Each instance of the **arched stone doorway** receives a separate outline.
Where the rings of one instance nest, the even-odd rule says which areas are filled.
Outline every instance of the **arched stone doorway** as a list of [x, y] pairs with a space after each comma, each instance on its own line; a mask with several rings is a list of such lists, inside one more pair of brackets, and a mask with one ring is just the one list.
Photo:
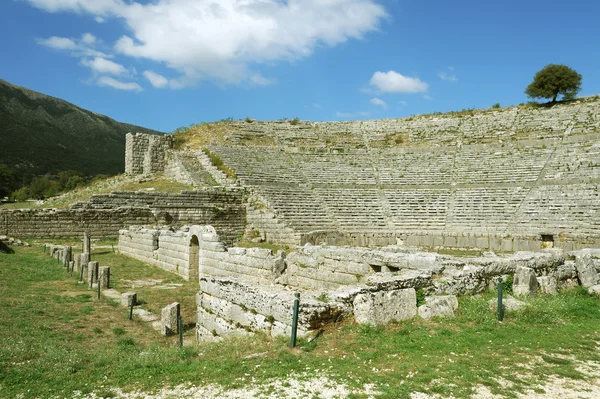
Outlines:
[[189, 281], [194, 281], [199, 279], [200, 270], [200, 264], [199, 253], [200, 255], [199, 246], [199, 241], [197, 236], [193, 235], [190, 240], [189, 257]]

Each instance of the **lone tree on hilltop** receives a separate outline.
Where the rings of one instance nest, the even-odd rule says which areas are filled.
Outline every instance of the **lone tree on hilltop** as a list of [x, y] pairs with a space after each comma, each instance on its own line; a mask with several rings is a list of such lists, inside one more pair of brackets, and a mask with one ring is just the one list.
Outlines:
[[581, 89], [582, 76], [574, 70], [565, 65], [550, 64], [546, 66], [536, 74], [532, 83], [526, 88], [525, 93], [531, 98], [552, 98], [552, 103], [555, 103], [558, 95], [562, 95], [564, 100], [573, 99]]

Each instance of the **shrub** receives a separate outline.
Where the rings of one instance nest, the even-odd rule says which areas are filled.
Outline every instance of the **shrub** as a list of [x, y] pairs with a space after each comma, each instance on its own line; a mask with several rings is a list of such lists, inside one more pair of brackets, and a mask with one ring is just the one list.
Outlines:
[[492, 105], [492, 109], [497, 109], [501, 108], [501, 107], [500, 103], [496, 103]]
[[289, 121], [290, 125], [298, 125], [300, 123], [300, 119], [297, 117]]

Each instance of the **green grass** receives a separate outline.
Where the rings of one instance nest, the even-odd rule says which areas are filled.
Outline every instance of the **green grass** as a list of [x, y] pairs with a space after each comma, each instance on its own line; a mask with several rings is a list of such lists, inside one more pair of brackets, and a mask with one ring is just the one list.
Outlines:
[[[180, 349], [175, 346], [176, 338], [163, 338], [145, 323], [128, 321], [124, 309], [112, 307], [106, 299], [97, 300], [93, 293], [69, 277], [55, 260], [43, 256], [39, 248], [17, 248], [16, 254], [0, 256], [0, 397], [11, 398], [21, 394], [23, 398], [69, 397], [74, 390], [109, 392], [111, 387], [147, 390], [185, 383], [200, 385], [215, 383], [231, 388], [240, 388], [249, 374], [258, 384], [274, 378], [286, 380], [290, 374], [324, 375], [354, 388], [372, 382], [383, 398], [406, 398], [410, 392], [420, 391], [467, 399], [475, 386], [485, 385], [493, 392], [509, 397], [554, 375], [577, 380], [585, 377], [574, 367], [578, 361], [600, 361], [597, 347], [600, 342], [600, 300], [581, 290], [564, 292], [554, 297], [536, 297], [524, 312], [506, 314], [504, 323], [498, 323], [486, 304], [495, 294], [462, 298], [456, 319], [426, 321], [418, 319], [390, 324], [384, 327], [369, 327], [346, 322], [328, 327], [320, 337], [309, 343], [301, 338], [297, 351], [287, 348], [287, 338], [272, 339], [262, 335], [232, 339], [220, 344], [208, 344]], [[116, 268], [120, 279], [136, 264], [123, 261], [122, 269]], [[96, 254], [102, 265], [119, 258]], [[500, 377], [515, 384], [509, 391], [501, 384]], [[159, 275], [161, 269], [149, 273]], [[245, 357], [259, 353], [264, 356]]]

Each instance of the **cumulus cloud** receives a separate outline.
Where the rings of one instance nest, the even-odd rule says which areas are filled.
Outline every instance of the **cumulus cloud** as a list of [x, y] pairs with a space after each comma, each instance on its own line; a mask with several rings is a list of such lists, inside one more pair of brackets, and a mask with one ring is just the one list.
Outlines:
[[391, 70], [387, 72], [375, 72], [370, 81], [370, 85], [380, 92], [389, 93], [410, 93], [427, 92], [429, 85], [417, 78], [407, 77], [397, 72]]
[[153, 87], [158, 88], [163, 88], [168, 86], [169, 84], [169, 80], [163, 76], [159, 74], [152, 71], [147, 70], [143, 74]]
[[384, 101], [378, 98], [372, 98], [370, 101], [371, 103], [375, 105], [380, 106], [384, 109], [386, 109], [388, 108], [388, 104]]
[[82, 37], [82, 42], [88, 45], [91, 45], [95, 43], [96, 41], [96, 37], [90, 33], [85, 33]]
[[100, 74], [107, 74], [119, 76], [122, 75], [127, 75], [129, 72], [124, 66], [115, 62], [99, 57], [92, 59], [82, 59], [81, 64], [90, 68], [94, 72]]
[[60, 50], [76, 50], [79, 46], [72, 40], [67, 38], [61, 37], [54, 36], [44, 39], [37, 39], [37, 43], [44, 46]]
[[129, 33], [119, 38], [114, 47], [117, 52], [130, 57], [148, 59], [162, 64], [182, 75], [178, 82], [189, 84], [200, 79], [209, 79], [224, 83], [236, 84], [246, 80], [256, 84], [266, 84], [269, 79], [261, 77], [255, 70], [259, 64], [308, 57], [318, 46], [334, 46], [352, 39], [361, 39], [367, 33], [378, 29], [379, 24], [387, 17], [386, 9], [375, 0], [219, 0], [156, 0], [152, 2], [141, 2], [118, 0], [27, 0], [34, 6], [51, 12], [66, 11], [91, 14], [97, 18], [123, 20]]
[[127, 91], [134, 91], [139, 92], [143, 90], [141, 86], [137, 83], [133, 82], [124, 82], [113, 78], [108, 76], [101, 76], [95, 81], [99, 86], [106, 87], [111, 87], [115, 89]]

